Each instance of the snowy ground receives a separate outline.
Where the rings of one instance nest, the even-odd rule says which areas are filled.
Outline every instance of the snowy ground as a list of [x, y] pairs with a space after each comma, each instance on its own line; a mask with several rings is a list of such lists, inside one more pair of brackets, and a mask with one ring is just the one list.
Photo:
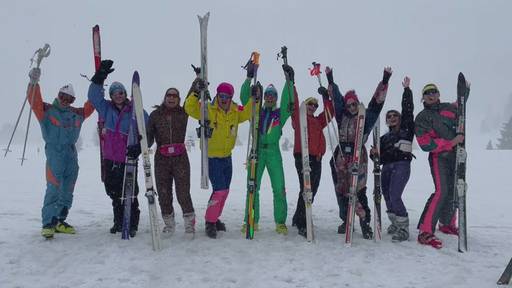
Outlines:
[[[378, 243], [362, 239], [358, 227], [352, 248], [347, 248], [336, 231], [338, 223], [337, 208], [327, 160], [323, 161], [323, 177], [313, 210], [316, 227], [316, 243], [310, 245], [291, 228], [288, 236], [280, 236], [274, 232], [270, 187], [267, 176], [263, 179], [261, 230], [251, 242], [240, 233], [245, 197], [245, 176], [242, 163], [245, 147], [236, 149], [234, 153], [234, 171], [232, 189], [222, 218], [226, 223], [228, 231], [215, 240], [208, 239], [203, 232], [205, 206], [211, 191], [199, 190], [199, 181], [192, 182], [192, 195], [198, 218], [198, 232], [194, 240], [189, 241], [184, 238], [182, 218], [178, 217], [177, 233], [170, 239], [164, 239], [163, 250], [157, 253], [151, 250], [146, 199], [140, 196], [142, 212], [138, 236], [129, 241], [120, 240], [120, 236], [107, 233], [111, 223], [111, 206], [99, 179], [98, 153], [95, 147], [87, 147], [80, 154], [80, 174], [76, 187], [74, 203], [68, 220], [79, 230], [77, 235], [57, 235], [53, 241], [45, 241], [40, 235], [40, 210], [44, 193], [44, 153], [31, 146], [29, 150], [29, 160], [21, 168], [17, 159], [22, 148], [14, 146], [14, 152], [0, 162], [0, 183], [3, 189], [0, 207], [0, 287], [294, 287], [495, 287], [495, 283], [512, 254], [510, 247], [512, 236], [511, 188], [509, 182], [512, 152], [478, 150], [470, 151], [468, 176], [469, 180], [468, 213], [470, 253], [458, 254], [456, 238], [439, 234], [445, 247], [439, 251], [416, 243], [416, 224], [425, 202], [433, 188], [425, 153], [415, 150], [417, 158], [413, 165], [413, 174], [406, 191], [405, 199], [411, 219], [411, 241], [398, 244], [392, 243], [387, 235]], [[288, 198], [289, 220], [293, 214], [296, 203], [298, 182], [290, 151], [284, 153]], [[198, 179], [198, 150], [191, 152], [194, 179]], [[175, 202], [175, 207], [180, 215], [179, 206]], [[387, 219], [383, 219], [385, 226], [389, 225]]]

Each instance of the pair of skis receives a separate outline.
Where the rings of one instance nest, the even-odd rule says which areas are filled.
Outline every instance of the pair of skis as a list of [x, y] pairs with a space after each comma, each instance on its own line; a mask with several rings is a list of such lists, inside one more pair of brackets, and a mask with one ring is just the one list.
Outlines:
[[[466, 200], [467, 185], [466, 178], [466, 166], [467, 154], [465, 148], [465, 140], [461, 143], [457, 144], [456, 149], [456, 161], [454, 175], [455, 175], [454, 184], [454, 197], [458, 212], [458, 223], [459, 227], [458, 242], [458, 251], [462, 253], [468, 251], [467, 235]], [[456, 131], [457, 135], [465, 135], [466, 102], [469, 95], [469, 90], [467, 86], [465, 78], [463, 74], [459, 72], [457, 87], [457, 126]]]
[[[246, 239], [254, 239], [254, 229], [255, 225], [254, 220], [254, 196], [257, 190], [257, 172], [258, 160], [259, 138], [259, 113], [261, 110], [263, 99], [260, 99], [259, 95], [251, 95], [252, 99], [251, 111], [250, 128], [249, 138], [250, 142], [250, 152], [247, 160], [249, 173], [248, 177], [247, 188], [248, 188], [246, 218]], [[251, 58], [246, 66], [249, 66], [251, 61], [254, 66], [254, 72], [253, 85], [258, 86], [257, 77], [257, 70], [259, 66], [259, 60], [260, 54], [257, 52], [252, 52]]]
[[[140, 87], [140, 78], [138, 72], [135, 70], [132, 80], [132, 116], [129, 130], [128, 141], [127, 145], [135, 145], [140, 141], [144, 172], [146, 192], [145, 195], [148, 200], [150, 224], [150, 228], [152, 236], [152, 244], [153, 250], [157, 251], [161, 249], [158, 219], [158, 211], [156, 205], [156, 194], [153, 183], [145, 123], [142, 97]], [[134, 195], [137, 172], [137, 159], [127, 156], [125, 168], [125, 173], [123, 181], [123, 193], [124, 207], [123, 218], [122, 239], [129, 239], [129, 233], [131, 213], [131, 206]], [[96, 71], [99, 69], [101, 61], [101, 47], [99, 26], [97, 25], [92, 28], [93, 38], [93, 45], [94, 59]], [[98, 129], [100, 140], [100, 148], [103, 146], [101, 141], [103, 140], [102, 135], [103, 123], [100, 119], [98, 122]], [[102, 164], [102, 179], [104, 175], [102, 153], [100, 149], [100, 153]]]

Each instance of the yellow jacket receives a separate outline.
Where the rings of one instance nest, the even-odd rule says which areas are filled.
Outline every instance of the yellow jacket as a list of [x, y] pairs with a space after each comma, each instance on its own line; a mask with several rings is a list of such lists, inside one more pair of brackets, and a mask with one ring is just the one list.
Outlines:
[[[208, 118], [210, 121], [209, 126], [214, 129], [212, 135], [208, 142], [208, 157], [213, 158], [222, 158], [230, 156], [236, 140], [238, 128], [238, 124], [250, 119], [251, 115], [252, 98], [247, 102], [245, 106], [239, 106], [234, 102], [232, 100], [229, 110], [226, 112], [218, 106], [217, 98], [215, 98], [214, 104], [208, 103]], [[189, 116], [198, 120], [200, 119], [200, 103], [196, 93], [192, 91], [187, 97], [184, 104], [185, 111]]]

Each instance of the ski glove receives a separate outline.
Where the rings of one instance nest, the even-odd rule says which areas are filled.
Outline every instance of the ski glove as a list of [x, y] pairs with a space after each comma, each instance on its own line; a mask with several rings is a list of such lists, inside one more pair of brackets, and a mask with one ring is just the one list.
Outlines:
[[318, 88], [317, 92], [321, 95], [322, 95], [323, 99], [328, 100], [329, 98], [329, 96], [327, 88], [326, 88], [322, 86]]
[[205, 79], [198, 78], [196, 84], [195, 90], [198, 91], [202, 91], [206, 90], [207, 86], [206, 83], [207, 82], [203, 80]]
[[196, 75], [199, 75], [201, 72], [201, 67], [197, 67], [192, 64], [191, 65]]
[[283, 70], [285, 75], [286, 80], [288, 80], [292, 82], [294, 82], [294, 71], [292, 67], [287, 64], [283, 64], [282, 67]]
[[30, 83], [30, 84], [34, 85], [37, 84], [40, 78], [41, 72], [40, 68], [35, 67], [31, 69], [29, 73]]
[[386, 68], [383, 73], [383, 77], [382, 82], [384, 85], [387, 85], [392, 74], [392, 73], [391, 69], [388, 69]]
[[138, 158], [138, 157], [141, 153], [141, 148], [140, 144], [134, 144], [136, 145], [131, 145], [127, 146], [127, 151], [126, 155], [130, 158]]
[[103, 86], [104, 82], [108, 75], [108, 74], [112, 73], [115, 69], [111, 68], [113, 64], [113, 60], [102, 60], [100, 66], [100, 68], [96, 71], [94, 75], [91, 79], [91, 82]]

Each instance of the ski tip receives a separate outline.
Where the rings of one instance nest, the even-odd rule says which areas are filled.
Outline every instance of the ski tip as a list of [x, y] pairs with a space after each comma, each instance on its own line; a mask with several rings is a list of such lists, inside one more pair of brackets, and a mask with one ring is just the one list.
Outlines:
[[139, 74], [137, 70], [135, 70], [133, 74], [132, 81], [132, 83], [140, 84], [140, 78]]
[[458, 81], [460, 82], [464, 82], [465, 84], [465, 77], [463, 73], [461, 72], [459, 72], [458, 77]]
[[97, 23], [94, 27], [93, 25], [93, 30], [99, 30], [99, 26]]
[[210, 12], [208, 12], [203, 16], [202, 17], [199, 15], [197, 15], [198, 19], [201, 21], [208, 20], [210, 15]]

